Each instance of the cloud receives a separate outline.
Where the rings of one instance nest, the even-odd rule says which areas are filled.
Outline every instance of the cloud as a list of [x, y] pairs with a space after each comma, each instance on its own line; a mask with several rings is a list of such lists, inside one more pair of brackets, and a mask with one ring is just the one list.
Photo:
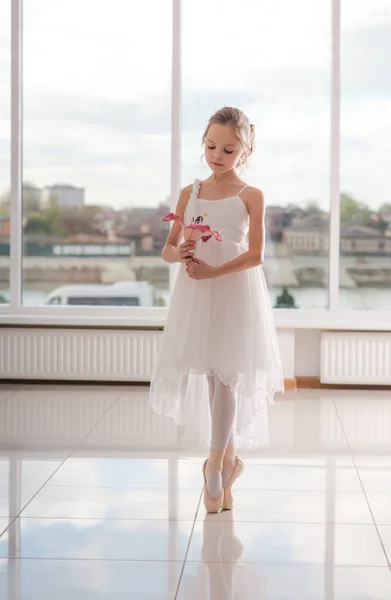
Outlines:
[[[76, 131], [78, 127], [91, 126], [96, 127], [103, 132], [107, 129], [123, 136], [144, 133], [170, 133], [170, 98], [158, 93], [134, 100], [130, 99], [116, 99], [101, 97], [88, 97], [68, 95], [59, 90], [44, 93], [36, 91], [30, 92], [26, 90], [25, 94], [24, 111], [25, 126], [28, 130], [29, 121], [44, 121], [55, 122], [61, 127], [73, 126]], [[63, 133], [60, 127], [58, 134]]]
[[[85, 186], [87, 202], [110, 203], [114, 206], [155, 205], [169, 194], [170, 161], [171, 19], [168, 3], [157, 1], [140, 6], [135, 16], [125, 0], [114, 0], [115, 10], [106, 3], [71, 0], [60, 8], [47, 0], [30, 1], [24, 9], [24, 176], [42, 186], [60, 181]], [[200, 164], [200, 138], [210, 115], [225, 104], [241, 107], [256, 125], [257, 150], [247, 175], [252, 183], [263, 188], [272, 202], [291, 202], [306, 198], [319, 198], [325, 209], [328, 205], [331, 55], [330, 3], [314, 6], [313, 0], [302, 0], [294, 4], [285, 0], [255, 5], [252, 0], [242, 0], [241, 19], [235, 18], [235, 3], [228, 0], [222, 13], [220, 3], [187, 3], [183, 15], [182, 184], [208, 173]], [[391, 89], [391, 63], [384, 58], [391, 55], [391, 13], [385, 0], [378, 0], [370, 5], [344, 0], [342, 8], [342, 184], [374, 206], [389, 199], [390, 180], [388, 164], [391, 125], [388, 108]], [[7, 135], [9, 80], [6, 69], [0, 68], [0, 191], [9, 181], [9, 143]], [[0, 65], [9, 64], [8, 30], [0, 25]], [[152, 7], [156, 18], [149, 18]], [[128, 35], [131, 18], [134, 26]]]
[[391, 55], [391, 11], [386, 11], [384, 15], [384, 22], [375, 26], [362, 26], [358, 28], [342, 30], [341, 47], [341, 76], [343, 93], [347, 95], [358, 95], [362, 97], [366, 94], [377, 97], [385, 95], [389, 97], [391, 90], [391, 63], [389, 59]]

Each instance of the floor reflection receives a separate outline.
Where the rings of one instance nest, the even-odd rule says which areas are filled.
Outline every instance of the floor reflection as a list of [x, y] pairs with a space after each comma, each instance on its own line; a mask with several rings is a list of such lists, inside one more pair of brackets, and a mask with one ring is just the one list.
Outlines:
[[205, 516], [201, 500], [203, 450], [194, 445], [170, 419], [161, 418], [148, 408], [146, 388], [108, 388], [104, 390], [49, 386], [43, 389], [31, 387], [0, 395], [0, 597], [9, 600], [33, 600], [56, 595], [58, 599], [122, 598], [153, 600], [243, 600], [249, 599], [356, 600], [361, 596], [373, 600], [391, 598], [391, 574], [388, 562], [391, 558], [391, 393], [305, 391], [286, 395], [270, 408], [270, 448], [244, 454], [246, 471], [236, 484], [236, 510]]
[[224, 516], [224, 521], [213, 521], [215, 525], [212, 529], [209, 525], [210, 516], [206, 515], [203, 522], [202, 562], [198, 563], [190, 575], [191, 568], [184, 575], [178, 599], [187, 600], [231, 600], [235, 599], [246, 600], [254, 599], [261, 600], [267, 600], [267, 578], [259, 574], [258, 570], [255, 565], [245, 563], [239, 564], [244, 548], [243, 544], [237, 535], [235, 529], [234, 513], [227, 510]]
[[[158, 417], [148, 406], [148, 387], [87, 392], [52, 386], [49, 390], [23, 390], [5, 397], [0, 402], [0, 452], [4, 450], [18, 452], [22, 447], [37, 452], [58, 449], [58, 456], [66, 456], [79, 444], [78, 453], [88, 453], [92, 448], [103, 453], [119, 451], [141, 456], [154, 451], [179, 452], [183, 455], [198, 455], [202, 452], [171, 419]], [[372, 451], [376, 448], [380, 454], [391, 451], [391, 394], [378, 396], [374, 402], [368, 392], [358, 392], [353, 396], [339, 392], [338, 397], [334, 393], [307, 390], [283, 395], [270, 409], [269, 414], [271, 444], [267, 454], [273, 455], [289, 452], [313, 454], [318, 450], [323, 454], [339, 451], [349, 453], [347, 438], [356, 450]], [[265, 456], [265, 450], [250, 452], [250, 456]], [[360, 393], [360, 399], [356, 402], [356, 395]]]

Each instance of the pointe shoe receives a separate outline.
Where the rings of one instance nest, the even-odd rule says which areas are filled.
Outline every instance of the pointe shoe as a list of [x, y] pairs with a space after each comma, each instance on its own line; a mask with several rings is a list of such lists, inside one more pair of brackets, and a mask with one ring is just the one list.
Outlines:
[[224, 489], [224, 497], [222, 507], [225, 510], [231, 510], [233, 507], [233, 498], [232, 487], [237, 478], [243, 473], [244, 468], [244, 464], [242, 460], [236, 455], [236, 465], [230, 479]]
[[208, 513], [215, 513], [219, 512], [222, 507], [223, 502], [224, 498], [224, 490], [223, 486], [218, 498], [211, 498], [207, 490], [207, 485], [205, 473], [206, 466], [208, 458], [203, 464], [204, 489], [204, 504], [205, 508]]

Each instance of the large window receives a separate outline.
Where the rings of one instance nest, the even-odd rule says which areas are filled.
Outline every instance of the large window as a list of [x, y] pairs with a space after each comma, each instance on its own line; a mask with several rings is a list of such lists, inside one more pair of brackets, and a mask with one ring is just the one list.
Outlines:
[[[243, 110], [255, 125], [257, 148], [242, 176], [252, 184], [262, 189], [265, 195], [267, 233], [264, 270], [274, 306], [295, 306], [299, 308], [325, 308], [328, 304], [329, 217], [329, 162], [331, 33], [330, 28], [330, 0], [259, 0], [242, 0], [239, 11], [235, 0], [225, 2], [223, 11], [219, 2], [200, 1], [183, 3], [183, 159], [182, 184], [188, 184], [193, 177], [206, 178], [209, 170], [201, 164], [200, 138], [208, 119], [214, 111], [225, 105], [237, 106]], [[200, 32], [205, 28], [205, 39], [200, 44]]]
[[11, 56], [10, 47], [10, 0], [3, 0], [0, 4], [0, 304], [8, 304], [10, 300], [9, 288], [10, 276], [10, 153], [10, 132], [11, 128], [10, 97], [10, 62]]
[[[277, 320], [346, 319], [346, 309], [365, 312], [357, 315], [382, 324], [387, 322], [391, 300], [391, 171], [389, 166], [391, 151], [391, 8], [389, 0], [241, 0], [152, 0], [143, 3], [135, 0], [3, 0], [0, 4], [0, 313], [15, 315], [46, 314], [80, 318], [94, 305], [94, 316], [133, 316], [164, 320], [171, 287], [177, 268], [164, 262], [160, 255], [171, 225], [161, 220], [175, 205], [180, 187], [210, 174], [202, 160], [201, 135], [211, 114], [226, 104], [242, 108], [256, 127], [256, 150], [241, 177], [263, 190], [266, 202], [265, 274], [274, 308], [295, 309], [276, 313]], [[11, 165], [11, 113], [14, 138]], [[16, 51], [22, 47], [21, 65]], [[17, 197], [19, 180], [23, 197]]]
[[171, 5], [169, 0], [150, 0], [145, 3], [134, 0], [25, 0], [23, 10], [23, 303], [27, 305], [58, 304], [138, 305], [142, 306], [163, 305], [168, 301], [169, 269], [160, 256], [169, 225], [162, 222], [162, 217], [169, 212], [170, 170]]
[[374, 0], [364, 2], [342, 1], [341, 67], [341, 207], [340, 306], [344, 309], [382, 310], [391, 308], [391, 92], [391, 6], [389, 0]]

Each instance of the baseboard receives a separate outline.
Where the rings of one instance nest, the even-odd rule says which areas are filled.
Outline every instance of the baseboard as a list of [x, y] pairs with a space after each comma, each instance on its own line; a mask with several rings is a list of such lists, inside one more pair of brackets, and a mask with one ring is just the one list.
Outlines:
[[297, 389], [335, 389], [342, 390], [346, 389], [359, 390], [391, 390], [391, 386], [385, 385], [372, 385], [350, 384], [329, 384], [321, 383], [320, 377], [308, 376], [296, 376]]
[[295, 378], [287, 378], [289, 379], [284, 379], [284, 385], [285, 391], [295, 391], [297, 388], [297, 382]]
[[149, 381], [123, 381], [101, 380], [78, 380], [56, 379], [49, 379], [7, 378], [9, 379], [0, 378], [0, 385], [14, 385], [18, 384], [25, 385], [44, 385], [57, 386], [55, 385], [78, 386], [80, 387], [85, 386], [138, 386], [136, 387], [144, 386], [149, 387], [150, 383]]
[[306, 376], [298, 376], [296, 377], [297, 387], [298, 389], [302, 388], [311, 389], [322, 389], [323, 387], [327, 388], [327, 385], [321, 383], [320, 381], [320, 377]]
[[[18, 384], [25, 385], [51, 385], [86, 386], [98, 385], [107, 386], [142, 386], [149, 387], [150, 381], [132, 381], [92, 380], [60, 380], [42, 379], [0, 378], [0, 384], [6, 385], [10, 384], [14, 385]], [[381, 386], [369, 385], [325, 384], [321, 383], [319, 377], [313, 377], [297, 376], [299, 377], [284, 379], [284, 385], [285, 391], [295, 391], [298, 389], [329, 389], [342, 390], [346, 389], [357, 390], [391, 390], [391, 386]]]
[[[109, 380], [105, 381], [87, 380], [83, 381], [77, 380], [63, 380], [55, 379], [57, 380], [43, 379], [32, 379], [24, 378], [26, 379], [16, 378], [14, 379], [10, 378], [6, 379], [1, 377], [0, 384], [5, 384], [38, 385], [64, 385], [85, 386], [100, 385], [105, 386], [109, 385], [114, 386], [149, 386], [151, 382], [143, 382], [133, 381], [125, 382], [121, 381], [115, 382]], [[284, 382], [285, 391], [295, 391], [297, 388], [296, 379], [292, 378], [290, 379], [285, 379]], [[307, 387], [306, 385], [301, 387]]]

